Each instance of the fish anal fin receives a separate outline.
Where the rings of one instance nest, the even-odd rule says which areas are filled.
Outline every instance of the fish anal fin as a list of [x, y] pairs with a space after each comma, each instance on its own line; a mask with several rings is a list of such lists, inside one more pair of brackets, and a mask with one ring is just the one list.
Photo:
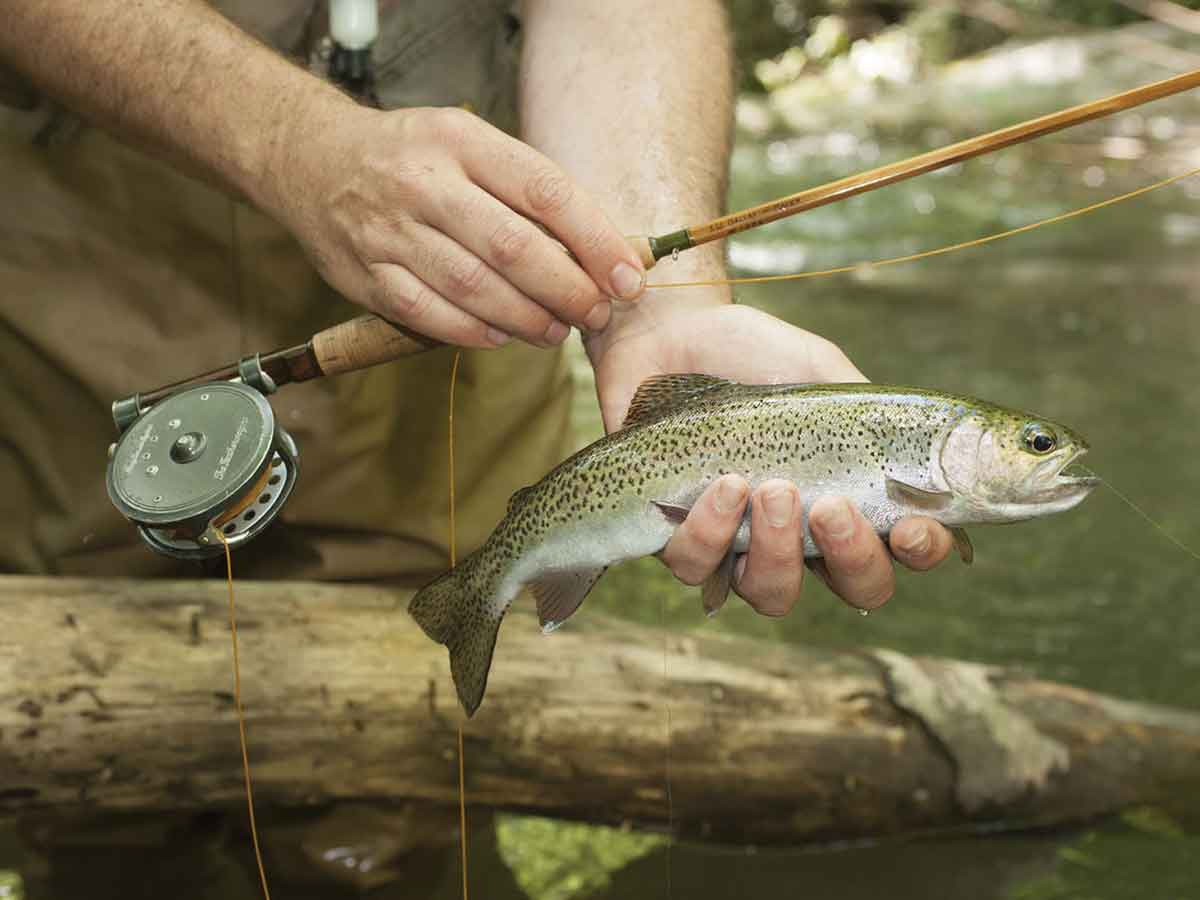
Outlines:
[[953, 501], [954, 497], [952, 493], [944, 491], [929, 491], [889, 477], [885, 479], [888, 498], [899, 505], [915, 509], [923, 513], [935, 513], [948, 510]]
[[964, 528], [960, 527], [951, 527], [949, 530], [952, 536], [955, 547], [963, 563], [969, 565], [973, 562], [975, 554], [973, 544], [968, 534]]
[[536, 601], [539, 621], [545, 634], [558, 628], [577, 610], [587, 595], [606, 569], [602, 567], [594, 569], [547, 572], [528, 586]]
[[700, 398], [707, 398], [724, 389], [742, 387], [737, 383], [713, 376], [698, 374], [666, 374], [650, 377], [641, 383], [634, 396], [622, 426], [624, 428], [656, 420], [679, 409]]

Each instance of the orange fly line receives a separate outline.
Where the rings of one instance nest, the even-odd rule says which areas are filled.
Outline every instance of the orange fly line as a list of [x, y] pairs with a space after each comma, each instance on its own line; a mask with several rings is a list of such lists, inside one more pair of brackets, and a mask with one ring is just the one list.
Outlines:
[[262, 857], [256, 823], [245, 727], [245, 717], [241, 696], [240, 662], [236, 622], [236, 610], [234, 596], [234, 588], [230, 547], [220, 528], [214, 529], [223, 546], [227, 569], [229, 619], [232, 643], [234, 679], [234, 700], [238, 723], [243, 772], [246, 794], [250, 829], [255, 857], [265, 900], [271, 900]]
[[[451, 369], [449, 389], [447, 426], [448, 426], [449, 534], [449, 557], [451, 570], [456, 566], [456, 506], [454, 450], [454, 402], [458, 371], [462, 354], [462, 350], [456, 350]], [[460, 722], [457, 731], [459, 792], [460, 838], [462, 890], [463, 900], [468, 900], [467, 835], [465, 800], [465, 772], [463, 727]]]

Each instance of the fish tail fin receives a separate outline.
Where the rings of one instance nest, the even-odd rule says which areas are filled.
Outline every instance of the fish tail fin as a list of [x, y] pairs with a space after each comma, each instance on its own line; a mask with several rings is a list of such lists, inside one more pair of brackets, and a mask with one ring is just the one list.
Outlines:
[[448, 571], [420, 590], [409, 604], [409, 612], [428, 636], [448, 648], [452, 674], [459, 700], [468, 716], [472, 716], [481, 703], [485, 690], [499, 628], [508, 604], [495, 603], [496, 588], [489, 579], [480, 578], [473, 559], [468, 559], [459, 566]]

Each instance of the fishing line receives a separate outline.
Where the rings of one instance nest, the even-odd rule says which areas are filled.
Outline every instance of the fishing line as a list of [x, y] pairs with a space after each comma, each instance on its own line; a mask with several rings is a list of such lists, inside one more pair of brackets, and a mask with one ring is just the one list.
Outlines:
[[734, 285], [744, 285], [816, 278], [915, 261], [968, 249], [997, 241], [1080, 216], [1126, 201], [1167, 186], [1200, 173], [1200, 167], [1117, 196], [1012, 229], [955, 244], [917, 253], [871, 261], [867, 261], [816, 271], [724, 279], [661, 283], [647, 286], [657, 289]]
[[[1130, 498], [1120, 491], [1107, 480], [1098, 475], [1090, 469], [1086, 469], [1140, 517], [1149, 524], [1176, 547], [1200, 563], [1200, 553], [1186, 545], [1136, 504]], [[1084, 469], [1082, 465], [1076, 465], [1080, 469]]]
[[[456, 350], [451, 369], [449, 389], [447, 427], [448, 432], [449, 530], [449, 557], [451, 570], [456, 566], [456, 497], [455, 493], [454, 430], [454, 401], [459, 365], [462, 354], [461, 350]], [[459, 788], [460, 838], [462, 889], [463, 900], [468, 900], [467, 829], [465, 799], [465, 763], [463, 725], [460, 721], [457, 731], [458, 766]]]
[[234, 699], [238, 722], [244, 780], [252, 841], [256, 861], [265, 900], [271, 900], [262, 857], [256, 824], [245, 728], [245, 717], [241, 696], [240, 662], [237, 633], [231, 553], [229, 545], [221, 529], [217, 528], [214, 532], [222, 543], [226, 560], [229, 603], [229, 618], [232, 640], [234, 679]]

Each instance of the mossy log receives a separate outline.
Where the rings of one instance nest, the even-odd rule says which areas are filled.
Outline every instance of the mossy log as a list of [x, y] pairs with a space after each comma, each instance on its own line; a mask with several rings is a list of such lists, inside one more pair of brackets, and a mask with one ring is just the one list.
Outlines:
[[[600, 822], [637, 822], [713, 840], [789, 843], [979, 827], [1029, 827], [1078, 821], [1141, 803], [1188, 815], [1200, 794], [1200, 713], [1151, 707], [968, 662], [915, 658], [884, 650], [843, 651], [767, 644], [710, 633], [669, 634], [584, 611], [557, 633], [544, 637], [527, 611], [515, 611], [503, 627], [487, 698], [465, 727], [467, 803]], [[226, 807], [244, 802], [234, 706], [226, 587], [219, 582], [52, 579], [0, 577], [0, 817]], [[244, 702], [256, 800], [260, 806], [299, 806], [346, 800], [458, 803], [457, 728], [463, 720], [454, 696], [444, 648], [429, 641], [404, 611], [409, 593], [376, 587], [302, 583], [237, 583]]]

